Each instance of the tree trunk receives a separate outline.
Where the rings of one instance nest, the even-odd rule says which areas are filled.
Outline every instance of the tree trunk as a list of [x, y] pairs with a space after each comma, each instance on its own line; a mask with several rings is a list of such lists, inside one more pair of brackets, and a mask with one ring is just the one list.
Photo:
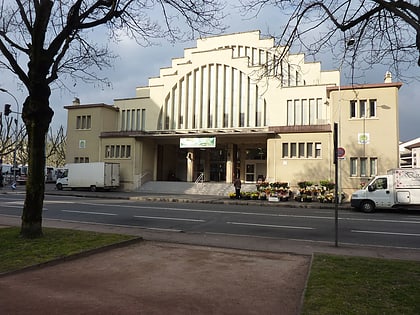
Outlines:
[[23, 108], [23, 118], [27, 129], [28, 139], [28, 179], [26, 185], [26, 196], [22, 216], [21, 230], [20, 233], [23, 238], [34, 238], [42, 236], [42, 214], [45, 186], [45, 155], [46, 135], [53, 115], [53, 111], [49, 106], [49, 102], [50, 90], [47, 84], [41, 87], [40, 86], [35, 95], [30, 95], [25, 101]]

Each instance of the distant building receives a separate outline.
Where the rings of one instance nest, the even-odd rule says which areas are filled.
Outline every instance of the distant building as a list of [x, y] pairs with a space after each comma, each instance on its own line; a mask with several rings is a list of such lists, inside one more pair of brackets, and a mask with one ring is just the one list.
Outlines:
[[[293, 188], [301, 181], [311, 181], [316, 185], [321, 180], [334, 179], [333, 151], [334, 123], [339, 123], [339, 144], [341, 155], [339, 162], [339, 187], [349, 194], [370, 177], [399, 165], [398, 136], [398, 93], [401, 83], [393, 83], [388, 72], [384, 83], [355, 86], [340, 86], [340, 71], [322, 71], [320, 62], [306, 62], [303, 54], [290, 54], [286, 48], [274, 46], [273, 38], [261, 38], [259, 31], [254, 31], [199, 39], [196, 47], [185, 49], [183, 58], [173, 58], [171, 67], [160, 69], [160, 75], [149, 79], [149, 85], [136, 88], [136, 97], [116, 99], [113, 105], [76, 103], [64, 107], [68, 110], [67, 151], [67, 162], [113, 161], [121, 163], [121, 180], [124, 189], [135, 190], [148, 181], [175, 180], [193, 182], [201, 175], [206, 181], [231, 183], [238, 176], [246, 183], [255, 183], [259, 180], [274, 182], [289, 182]], [[281, 53], [286, 53], [283, 61], [279, 62]]]
[[403, 168], [419, 168], [420, 166], [420, 138], [418, 138], [405, 142], [399, 143], [400, 159], [400, 167]]

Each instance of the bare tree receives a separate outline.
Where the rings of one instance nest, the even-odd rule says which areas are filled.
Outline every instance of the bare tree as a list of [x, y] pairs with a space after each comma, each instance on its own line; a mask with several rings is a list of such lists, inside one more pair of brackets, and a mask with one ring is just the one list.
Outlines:
[[257, 14], [267, 6], [274, 6], [279, 8], [285, 17], [285, 27], [276, 38], [278, 39], [280, 44], [287, 47], [300, 46], [310, 53], [316, 53], [326, 48], [337, 56], [346, 50], [346, 43], [350, 40], [354, 41], [353, 48], [349, 53], [353, 70], [356, 62], [359, 67], [365, 66], [370, 67], [376, 64], [387, 64], [396, 75], [404, 76], [404, 70], [415, 64], [420, 65], [420, 7], [419, 2], [394, 0], [387, 1], [383, 0], [314, 1], [308, 0], [291, 1], [287, 0], [242, 0], [242, 4], [247, 13]]
[[[0, 112], [0, 157], [4, 163], [13, 164], [13, 154], [22, 147], [26, 137], [26, 131], [24, 125], [18, 125], [16, 118], [9, 116], [4, 116]], [[18, 165], [20, 163], [20, 159], [18, 157], [16, 160]]]
[[54, 133], [53, 129], [50, 128], [47, 136], [46, 151], [45, 158], [48, 165], [56, 167], [63, 166], [65, 163], [66, 136], [65, 134], [64, 127], [61, 125], [59, 129]]
[[[27, 96], [23, 104], [22, 117], [28, 133], [29, 175], [26, 187], [27, 191], [23, 209], [20, 235], [29, 238], [42, 236], [42, 209], [45, 189], [44, 178], [45, 158], [45, 139], [53, 114], [49, 101], [51, 90], [51, 84], [60, 82], [63, 77], [68, 76], [88, 82], [106, 82], [106, 78], [100, 78], [95, 71], [110, 66], [114, 55], [105, 47], [89, 41], [93, 29], [103, 25], [109, 37], [118, 40], [118, 35], [128, 35], [140, 44], [147, 45], [155, 38], [168, 38], [175, 41], [186, 36], [180, 27], [185, 21], [189, 28], [191, 35], [207, 33], [213, 30], [221, 29], [222, 5], [218, 0], [195, 1], [191, 0], [156, 0], [152, 1], [130, 0], [64, 0], [60, 1], [46, 0], [0, 0], [0, 66], [14, 73], [27, 90]], [[150, 18], [157, 13], [162, 25]]]

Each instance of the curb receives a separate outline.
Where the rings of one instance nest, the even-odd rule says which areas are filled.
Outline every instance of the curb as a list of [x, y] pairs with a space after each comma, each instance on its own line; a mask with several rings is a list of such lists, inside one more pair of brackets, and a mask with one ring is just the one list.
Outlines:
[[0, 273], [0, 278], [13, 275], [24, 273], [24, 272], [36, 270], [42, 268], [59, 264], [59, 263], [71, 261], [81, 258], [108, 251], [114, 249], [132, 245], [132, 244], [136, 244], [144, 241], [143, 237], [135, 237], [135, 238], [120, 242], [102, 246], [77, 253], [68, 255], [63, 257], [60, 257], [40, 263], [14, 270]]

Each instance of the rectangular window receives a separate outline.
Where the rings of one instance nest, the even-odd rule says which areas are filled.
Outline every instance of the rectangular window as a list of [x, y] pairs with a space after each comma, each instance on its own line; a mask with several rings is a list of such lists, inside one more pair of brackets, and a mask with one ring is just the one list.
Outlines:
[[291, 150], [290, 148], [291, 152], [290, 157], [294, 158], [297, 157], [297, 145], [298, 144], [294, 143], [289, 144], [291, 145]]
[[79, 158], [77, 157], [74, 158], [74, 163], [79, 163]]
[[294, 107], [293, 102], [292, 100], [288, 100], [287, 103], [287, 124], [288, 126], [292, 126], [295, 125], [294, 114]]
[[287, 143], [282, 143], [282, 157], [284, 158], [288, 158], [289, 156], [289, 144]]
[[85, 163], [89, 163], [89, 157], [85, 157]]
[[126, 112], [127, 111], [123, 110], [121, 112], [121, 130], [124, 131], [126, 130]]
[[313, 156], [313, 143], [309, 142], [311, 143], [307, 143], [306, 152], [306, 157], [308, 158], [312, 158]]
[[355, 177], [357, 176], [357, 158], [352, 157], [351, 159], [350, 157], [350, 176]]
[[305, 143], [299, 143], [299, 158], [304, 158], [305, 156]]
[[361, 118], [365, 118], [366, 116], [367, 107], [366, 109], [367, 104], [367, 101], [365, 100], [360, 100], [359, 105], [359, 117]]
[[296, 125], [302, 125], [302, 108], [301, 101], [299, 100], [294, 100], [294, 112], [295, 116], [294, 123]]
[[132, 146], [128, 145], [126, 147], [126, 158], [130, 158], [131, 156], [131, 147]]
[[360, 158], [360, 176], [362, 177], [366, 177], [367, 175], [367, 158]]
[[115, 157], [115, 147], [116, 146], [112, 145], [110, 147], [110, 157], [113, 158]]
[[110, 158], [110, 147], [111, 146], [107, 145], [105, 147], [105, 158]]
[[310, 125], [314, 125], [317, 124], [317, 119], [319, 114], [318, 111], [316, 104], [315, 99], [309, 99], [309, 107], [310, 119], [309, 123]]
[[310, 109], [308, 104], [308, 100], [304, 99], [302, 101], [302, 111], [303, 125], [309, 125], [310, 123]]
[[377, 165], [378, 163], [377, 158], [370, 158], [370, 176], [376, 176], [377, 174]]
[[146, 109], [142, 109], [141, 112], [141, 127], [140, 127], [143, 132], [145, 130], [146, 122]]
[[376, 100], [370, 100], [369, 103], [369, 117], [376, 117]]
[[86, 115], [82, 116], [77, 116], [76, 119], [76, 129], [90, 129], [91, 127], [91, 116], [89, 115]]
[[126, 113], [126, 129], [124, 130], [128, 130], [127, 131], [131, 129], [131, 123], [130, 125], [131, 119], [131, 110], [127, 110]]
[[315, 146], [315, 157], [317, 158], [321, 158], [321, 143], [316, 143]]
[[118, 158], [120, 157], [120, 145], [116, 145], [115, 152], [115, 157]]
[[356, 118], [356, 101], [352, 100], [351, 102], [350, 100], [350, 118]]

